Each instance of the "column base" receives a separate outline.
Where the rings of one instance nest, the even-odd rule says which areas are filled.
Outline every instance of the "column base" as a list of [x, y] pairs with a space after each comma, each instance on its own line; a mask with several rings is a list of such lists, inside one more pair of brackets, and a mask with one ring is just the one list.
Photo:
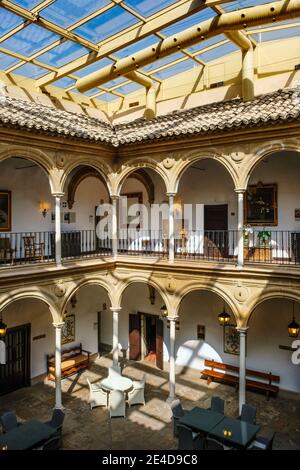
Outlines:
[[53, 410], [60, 409], [58, 410], [65, 411], [66, 408], [62, 405], [58, 406], [55, 405], [53, 408]]
[[170, 396], [172, 395], [169, 395], [166, 401], [166, 403], [170, 404], [177, 398], [176, 395]]

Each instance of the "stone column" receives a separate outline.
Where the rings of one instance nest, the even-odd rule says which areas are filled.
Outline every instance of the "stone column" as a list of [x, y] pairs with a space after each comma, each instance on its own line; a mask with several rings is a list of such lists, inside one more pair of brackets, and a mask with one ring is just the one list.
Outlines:
[[61, 379], [61, 332], [64, 324], [63, 322], [61, 323], [52, 323], [55, 328], [55, 378], [56, 376], [55, 385], [55, 409], [63, 409], [62, 402]]
[[247, 331], [248, 327], [238, 328], [237, 326], [237, 331], [239, 332], [240, 340], [240, 345], [239, 368], [239, 414], [241, 414], [242, 405], [246, 403], [246, 345]]
[[175, 355], [175, 348], [176, 326], [176, 321], [180, 317], [167, 317], [167, 321], [168, 319], [170, 323], [170, 343], [169, 347], [170, 351], [169, 356], [169, 391], [168, 402], [172, 402], [176, 397], [175, 389], [176, 387], [176, 382]]
[[174, 219], [174, 201], [175, 193], [168, 193], [167, 195], [169, 199], [169, 261], [172, 262], [174, 261], [175, 253], [175, 237], [174, 230], [175, 226]]
[[119, 360], [119, 348], [118, 350], [119, 342], [119, 311], [121, 310], [120, 306], [119, 308], [110, 307], [111, 310], [113, 315], [113, 351], [112, 349], [113, 357], [113, 366], [118, 366]]
[[61, 197], [65, 194], [61, 193], [55, 193], [53, 195], [55, 199], [55, 258], [56, 264], [59, 268], [62, 264], [61, 243]]
[[112, 253], [113, 257], [117, 257], [118, 249], [118, 223], [117, 210], [117, 206], [118, 196], [113, 196], [111, 197], [112, 203]]
[[243, 232], [244, 222], [244, 195], [245, 191], [243, 190], [236, 190], [238, 197], [238, 261], [237, 263], [239, 267], [243, 267], [244, 263], [244, 236]]

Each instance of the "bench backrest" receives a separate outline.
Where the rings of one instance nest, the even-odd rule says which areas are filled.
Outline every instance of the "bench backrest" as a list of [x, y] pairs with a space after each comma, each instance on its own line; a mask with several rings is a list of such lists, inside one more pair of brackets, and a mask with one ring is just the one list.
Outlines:
[[[65, 360], [71, 357], [73, 357], [82, 354], [82, 343], [80, 343], [80, 344], [68, 349], [63, 350], [61, 354], [61, 361]], [[55, 356], [55, 354], [53, 353], [48, 355], [47, 356], [48, 360], [53, 359]]]
[[[276, 375], [274, 375], [270, 372], [268, 373], [259, 371], [255, 371], [251, 369], [246, 369], [246, 376], [249, 377], [256, 377], [262, 379], [267, 380], [270, 385], [273, 382], [279, 383], [280, 381], [280, 377]], [[205, 367], [211, 367], [213, 371], [213, 369], [218, 369], [239, 373], [239, 367], [232, 365], [218, 362], [213, 360], [209, 360], [205, 359], [204, 363]]]

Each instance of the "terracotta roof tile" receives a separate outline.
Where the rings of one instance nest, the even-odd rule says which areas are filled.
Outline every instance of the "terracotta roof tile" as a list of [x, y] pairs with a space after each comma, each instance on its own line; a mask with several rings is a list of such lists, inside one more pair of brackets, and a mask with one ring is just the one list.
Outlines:
[[234, 129], [258, 126], [270, 123], [298, 120], [300, 116], [300, 88], [290, 88], [255, 97], [252, 101], [244, 102], [240, 99], [235, 99], [201, 106], [186, 110], [179, 110], [156, 118], [151, 121], [141, 119], [112, 126], [98, 118], [57, 109], [53, 107], [5, 96], [0, 96], [0, 124], [15, 127], [69, 137], [110, 144], [115, 147], [129, 143], [167, 139], [173, 139], [186, 135], [195, 135], [218, 132]]

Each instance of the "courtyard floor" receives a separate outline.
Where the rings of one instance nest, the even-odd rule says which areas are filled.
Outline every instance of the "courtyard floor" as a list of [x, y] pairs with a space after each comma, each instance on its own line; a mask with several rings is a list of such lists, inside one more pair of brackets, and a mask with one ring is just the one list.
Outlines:
[[[170, 408], [166, 401], [168, 396], [168, 373], [157, 369], [151, 363], [127, 361], [122, 374], [133, 379], [140, 379], [145, 372], [147, 374], [145, 391], [146, 405], [127, 408], [127, 418], [114, 418], [110, 421], [108, 410], [102, 407], [95, 408], [91, 411], [88, 402], [89, 391], [86, 381], [87, 376], [93, 383], [107, 376], [107, 369], [111, 364], [111, 358], [103, 356], [95, 361], [89, 370], [62, 380], [63, 400], [66, 414], [63, 431], [64, 449], [147, 450], [161, 450], [176, 449], [177, 441], [173, 437], [173, 431]], [[265, 396], [257, 393], [247, 392], [247, 402], [257, 407], [257, 422], [261, 427], [260, 435], [276, 431], [274, 449], [300, 449], [300, 400], [279, 397], [266, 400]], [[232, 386], [213, 383], [208, 387], [205, 381], [199, 378], [200, 373], [190, 370], [177, 376], [177, 394], [184, 408], [190, 409], [196, 406], [209, 407], [212, 394], [225, 398], [225, 415], [238, 417], [238, 394]], [[32, 419], [45, 420], [50, 419], [54, 402], [54, 386], [46, 380], [30, 387], [22, 389], [0, 398], [0, 414], [9, 409], [15, 410], [20, 422]]]

